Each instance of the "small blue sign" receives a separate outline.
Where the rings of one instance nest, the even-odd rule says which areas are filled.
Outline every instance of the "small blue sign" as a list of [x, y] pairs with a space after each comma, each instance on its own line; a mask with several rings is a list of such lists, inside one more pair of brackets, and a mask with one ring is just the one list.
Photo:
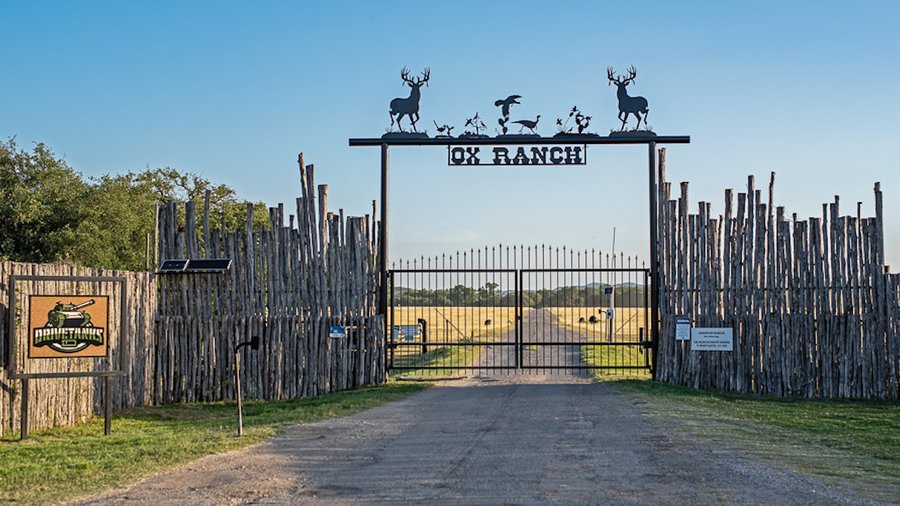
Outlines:
[[604, 294], [608, 295], [613, 293], [613, 287], [606, 287], [604, 290]]
[[346, 338], [346, 332], [345, 327], [341, 326], [330, 326], [329, 333], [329, 337], [334, 338]]

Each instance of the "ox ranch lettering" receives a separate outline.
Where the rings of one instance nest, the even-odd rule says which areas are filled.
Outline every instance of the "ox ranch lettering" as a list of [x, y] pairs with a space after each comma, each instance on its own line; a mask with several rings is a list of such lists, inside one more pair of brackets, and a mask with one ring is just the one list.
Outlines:
[[542, 146], [509, 148], [500, 146], [483, 149], [477, 146], [448, 146], [448, 166], [476, 166], [480, 165], [499, 166], [520, 166], [531, 165], [535, 166], [558, 165], [586, 165], [586, 146]]

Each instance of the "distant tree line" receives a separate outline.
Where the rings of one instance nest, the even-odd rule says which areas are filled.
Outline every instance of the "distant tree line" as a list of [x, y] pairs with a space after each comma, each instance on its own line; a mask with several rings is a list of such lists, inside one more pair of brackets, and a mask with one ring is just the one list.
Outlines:
[[[515, 305], [515, 293], [511, 291], [499, 291], [497, 283], [488, 283], [480, 288], [473, 288], [460, 284], [448, 289], [417, 289], [398, 287], [394, 288], [393, 303], [397, 306], [456, 306], [479, 307], [510, 307]], [[580, 287], [570, 286], [553, 289], [527, 290], [522, 291], [523, 306], [529, 308], [556, 307], [608, 307], [610, 303], [610, 295], [604, 293], [607, 285]], [[639, 307], [644, 305], [644, 286], [620, 286], [615, 289], [615, 301], [617, 307]]]
[[[155, 206], [171, 199], [182, 203], [192, 199], [201, 209], [206, 190], [211, 192], [212, 229], [221, 228], [222, 216], [230, 231], [246, 228], [246, 201], [239, 199], [233, 189], [223, 184], [215, 184], [197, 175], [167, 167], [94, 178], [86, 178], [53, 153], [45, 144], [38, 143], [29, 151], [18, 147], [14, 138], [0, 144], [0, 259], [27, 262], [66, 262], [97, 268], [140, 270], [145, 269], [147, 234], [153, 233]], [[254, 203], [258, 225], [265, 225], [269, 217], [264, 203]]]

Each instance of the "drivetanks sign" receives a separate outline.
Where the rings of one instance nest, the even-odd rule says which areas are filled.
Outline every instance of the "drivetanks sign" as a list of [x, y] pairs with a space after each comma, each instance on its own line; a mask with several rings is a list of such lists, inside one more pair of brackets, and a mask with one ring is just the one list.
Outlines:
[[82, 296], [58, 295], [31, 295], [29, 299], [29, 337], [28, 358], [39, 358], [107, 357], [109, 352], [108, 317], [109, 309], [107, 296], [92, 295]]

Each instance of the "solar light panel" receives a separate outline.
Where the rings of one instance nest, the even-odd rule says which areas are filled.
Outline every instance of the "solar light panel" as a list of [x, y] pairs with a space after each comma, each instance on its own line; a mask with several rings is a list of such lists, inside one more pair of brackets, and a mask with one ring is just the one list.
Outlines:
[[229, 269], [232, 261], [230, 258], [222, 258], [218, 259], [190, 259], [184, 272], [223, 272]]
[[188, 259], [167, 259], [163, 260], [157, 272], [160, 273], [178, 273], [183, 272], [188, 264]]

